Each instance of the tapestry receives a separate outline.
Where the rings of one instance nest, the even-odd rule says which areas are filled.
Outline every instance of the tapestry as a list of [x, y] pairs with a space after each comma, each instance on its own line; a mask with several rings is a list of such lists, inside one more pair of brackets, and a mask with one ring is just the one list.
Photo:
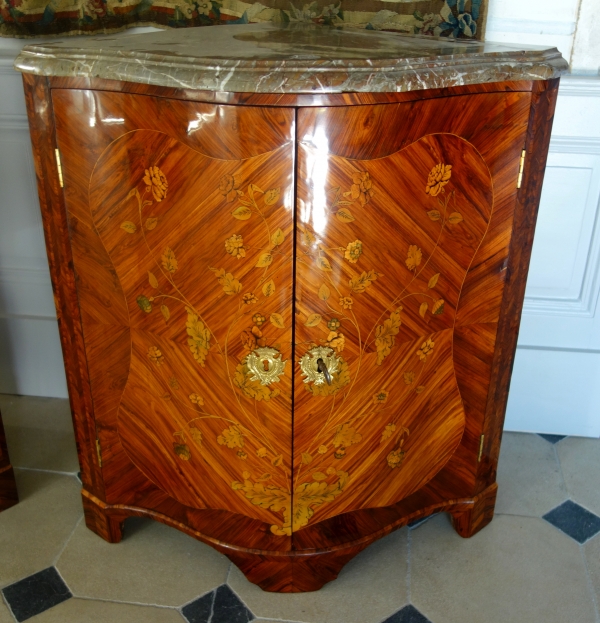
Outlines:
[[357, 28], [394, 31], [413, 34], [482, 40], [483, 36], [488, 0], [339, 0], [333, 3], [321, 0], [303, 4], [295, 0], [265, 0], [253, 3], [240, 0], [0, 0], [0, 37], [36, 37], [48, 35], [102, 34], [139, 26], [152, 26], [164, 28], [196, 27], [200, 26], [268, 22], [311, 22], [346, 28]]

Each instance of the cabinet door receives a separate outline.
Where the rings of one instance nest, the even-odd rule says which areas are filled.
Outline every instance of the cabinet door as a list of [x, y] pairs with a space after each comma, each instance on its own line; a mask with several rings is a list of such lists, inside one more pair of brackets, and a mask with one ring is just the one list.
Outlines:
[[166, 496], [191, 509], [223, 509], [266, 523], [264, 533], [284, 535], [282, 511], [290, 506], [293, 246], [293, 111], [208, 105], [108, 92], [60, 90], [53, 92], [75, 270], [94, 414], [98, 430], [107, 502], [159, 508]]
[[[417, 491], [454, 460], [444, 484], [447, 494], [472, 494], [487, 394], [504, 276], [500, 268], [508, 249], [519, 162], [528, 117], [529, 93], [497, 93], [390, 105], [304, 110], [299, 115], [298, 213], [296, 283], [294, 457], [294, 532], [353, 510], [390, 506]], [[498, 197], [502, 207], [490, 238], [490, 224]]]

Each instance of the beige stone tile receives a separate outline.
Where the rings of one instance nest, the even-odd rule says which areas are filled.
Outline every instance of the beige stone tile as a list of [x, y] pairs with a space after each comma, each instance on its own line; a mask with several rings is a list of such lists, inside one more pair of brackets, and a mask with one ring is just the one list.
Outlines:
[[14, 619], [11, 614], [8, 608], [2, 600], [0, 596], [0, 623], [14, 623]]
[[0, 408], [6, 433], [9, 453], [13, 466], [76, 473], [79, 469], [73, 428], [68, 400], [63, 399], [0, 395]]
[[228, 583], [256, 617], [311, 623], [363, 623], [383, 620], [407, 604], [407, 529], [404, 528], [373, 544], [347, 564], [335, 581], [325, 585], [319, 592], [288, 594], [267, 593], [249, 582], [236, 567], [232, 568]]
[[578, 544], [541, 519], [503, 515], [497, 517], [487, 527], [470, 539], [463, 539], [455, 533], [446, 515], [439, 515], [412, 533], [411, 556], [411, 600], [416, 607], [433, 622], [454, 623], [563, 623], [567, 622], [592, 623], [596, 621], [591, 592], [588, 585], [583, 558]]
[[31, 623], [185, 623], [182, 615], [176, 610], [172, 609], [97, 601], [91, 600], [72, 598], [30, 619]]
[[0, 586], [8, 585], [52, 565], [83, 513], [80, 492], [80, 484], [75, 477], [22, 470], [16, 470], [17, 485], [21, 502], [0, 514]]
[[557, 443], [557, 450], [569, 496], [574, 501], [600, 516], [600, 488], [598, 484], [600, 476], [600, 439], [591, 438], [569, 437]]
[[592, 586], [595, 593], [597, 605], [600, 605], [600, 534], [584, 544], [583, 548], [590, 577]]
[[58, 561], [57, 568], [75, 596], [178, 607], [224, 583], [230, 563], [228, 559], [210, 547], [173, 528], [148, 519], [132, 518], [126, 521], [124, 538], [120, 544], [109, 544], [88, 529], [82, 521]]
[[540, 517], [563, 502], [567, 497], [554, 450], [554, 446], [537, 435], [518, 433], [503, 433], [498, 470], [498, 496], [496, 506], [496, 513], [532, 516]]

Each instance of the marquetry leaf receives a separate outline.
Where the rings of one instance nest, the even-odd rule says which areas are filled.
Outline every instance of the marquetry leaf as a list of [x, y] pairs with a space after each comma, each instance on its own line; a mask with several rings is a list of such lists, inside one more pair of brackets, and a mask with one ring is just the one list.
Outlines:
[[278, 199], [280, 195], [280, 188], [274, 188], [266, 191], [264, 197], [264, 201], [265, 205], [269, 206], [274, 204]]
[[231, 213], [233, 217], [239, 220], [248, 220], [252, 214], [252, 210], [248, 207], [244, 206], [240, 206]]
[[245, 441], [243, 433], [237, 425], [232, 425], [223, 430], [221, 435], [217, 436], [217, 441], [220, 445], [224, 445], [232, 449], [237, 447], [242, 448], [244, 445]]
[[310, 453], [306, 452], [303, 452], [301, 456], [302, 458], [302, 464], [307, 465], [311, 463], [313, 459], [313, 458]]
[[136, 301], [141, 310], [146, 313], [150, 313], [152, 310], [152, 305], [150, 301], [146, 296], [142, 295], [141, 295], [137, 297]]
[[175, 257], [175, 255], [172, 249], [168, 247], [166, 247], [161, 257], [162, 265], [166, 270], [172, 274], [176, 271], [178, 267], [178, 263]]
[[188, 338], [187, 342], [194, 359], [202, 366], [203, 366], [210, 347], [210, 332], [203, 322], [199, 317], [190, 307], [186, 307], [187, 317], [186, 327]]
[[385, 320], [383, 324], [378, 326], [376, 330], [376, 339], [375, 341], [377, 353], [377, 364], [381, 365], [383, 361], [391, 352], [391, 350], [395, 343], [395, 338], [399, 331], [401, 324], [401, 319], [400, 314], [403, 308], [399, 307], [396, 311], [392, 312], [389, 318]]
[[223, 269], [218, 269], [210, 268], [215, 274], [219, 282], [222, 286], [224, 292], [228, 295], [233, 295], [237, 294], [241, 291], [242, 287], [241, 282], [234, 277], [232, 273], [228, 273]]
[[259, 258], [257, 262], [256, 261], [255, 267], [259, 267], [260, 268], [269, 266], [271, 264], [273, 260], [273, 256], [269, 253], [264, 253], [259, 256]]
[[277, 313], [272, 313], [269, 318], [271, 323], [272, 324], [276, 327], [280, 329], [284, 329], [285, 325], [284, 320], [282, 315]]
[[331, 294], [330, 289], [326, 284], [322, 284], [318, 292], [318, 295], [321, 300], [325, 301], [329, 299], [330, 295]]
[[275, 246], [281, 245], [284, 241], [285, 240], [285, 236], [281, 228], [278, 228], [271, 236], [271, 243]]
[[255, 191], [261, 194], [264, 194], [264, 192], [261, 188], [254, 184], [250, 184], [248, 188], [248, 194], [252, 197], [253, 197]]
[[247, 480], [251, 477], [251, 473], [247, 471], [243, 471], [245, 472], [242, 472], [242, 477], [245, 479], [243, 480]]
[[419, 311], [420, 316], [423, 318], [424, 318], [428, 309], [428, 304], [427, 302], [423, 302], [420, 306]]
[[336, 213], [336, 217], [341, 221], [347, 223], [355, 221], [355, 217], [352, 214], [349, 209], [345, 208], [341, 209], [339, 209]]
[[160, 309], [166, 323], [170, 318], [170, 311], [166, 304], [162, 304]]
[[159, 288], [159, 284], [157, 279], [155, 275], [152, 272], [148, 271], [148, 277], [150, 285], [154, 288], [157, 289]]
[[262, 482], [270, 480], [272, 476], [271, 475], [270, 473], [266, 473], [257, 478], [257, 481]]
[[444, 303], [445, 303], [443, 299], [440, 299], [435, 301], [432, 307], [432, 313], [435, 315], [439, 315], [443, 313], [444, 309]]
[[282, 455], [278, 455], [271, 461], [272, 465], [276, 467], [280, 466], [283, 462], [283, 457]]
[[428, 283], [428, 288], [430, 289], [435, 288], [438, 282], [440, 276], [440, 272], [431, 277]]
[[132, 234], [136, 232], [137, 229], [135, 224], [130, 221], [126, 221], [122, 223], [120, 227], [128, 233]]
[[336, 447], [347, 447], [362, 441], [362, 435], [356, 432], [355, 428], [351, 427], [350, 423], [346, 422], [338, 427], [333, 439], [333, 445]]
[[154, 217], [150, 217], [145, 221], [145, 225], [146, 229], [150, 231], [156, 228], [158, 221], [158, 219]]
[[352, 291], [355, 292], [360, 293], [364, 292], [370, 284], [378, 278], [382, 276], [373, 270], [366, 272], [362, 272], [360, 276], [356, 276], [349, 280], [349, 285]]
[[311, 246], [315, 243], [316, 239], [314, 235], [310, 231], [305, 229], [301, 233], [301, 241], [302, 245], [307, 246]]
[[202, 443], [202, 432], [197, 428], [194, 427], [190, 428], [189, 433], [192, 438], [196, 443], [197, 445], [201, 445]]
[[423, 385], [419, 386], [414, 391], [418, 394], [422, 393], [425, 389], [425, 386], [421, 386]]
[[326, 271], [331, 271], [332, 269], [328, 259], [322, 256], [318, 256], [316, 260], [317, 265], [321, 270]]
[[322, 318], [323, 317], [319, 314], [314, 313], [314, 314], [309, 315], [305, 324], [305, 326], [312, 327], [316, 326], [321, 323]]
[[427, 214], [432, 221], [438, 221], [441, 219], [441, 215], [439, 211], [437, 210], [432, 210], [427, 212]]
[[321, 472], [314, 472], [312, 475], [313, 480], [317, 481], [318, 482], [326, 480], [327, 476], [327, 475]]
[[450, 214], [448, 218], [448, 222], [452, 224], [457, 224], [463, 221], [463, 218], [461, 214], [457, 212], [455, 212]]
[[263, 293], [265, 297], [269, 297], [273, 295], [275, 293], [275, 289], [276, 289], [274, 281], [271, 279], [263, 285], [262, 290]]
[[420, 248], [415, 245], [410, 245], [408, 250], [407, 257], [405, 261], [406, 266], [410, 270], [415, 270], [421, 264], [422, 258], [422, 252]]

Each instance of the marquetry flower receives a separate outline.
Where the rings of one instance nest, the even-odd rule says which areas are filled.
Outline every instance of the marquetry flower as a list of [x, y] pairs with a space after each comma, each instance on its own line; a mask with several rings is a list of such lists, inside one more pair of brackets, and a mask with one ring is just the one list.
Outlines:
[[414, 371], [404, 372], [403, 377], [404, 381], [406, 385], [409, 385], [413, 383], [415, 378], [415, 373], [413, 372]]
[[267, 449], [264, 447], [260, 447], [262, 448], [257, 449], [256, 453], [259, 458], [265, 458], [267, 455]]
[[233, 176], [229, 174], [225, 174], [220, 178], [219, 183], [219, 189], [222, 195], [226, 197], [227, 202], [232, 202], [238, 195], [238, 194], [235, 188], [235, 180]]
[[188, 445], [184, 444], [173, 443], [174, 450], [179, 458], [185, 461], [189, 461], [191, 458], [191, 453]]
[[403, 460], [405, 454], [402, 450], [398, 449], [390, 452], [387, 457], [387, 463], [389, 467], [393, 469], [400, 466]]
[[204, 400], [201, 396], [196, 393], [193, 393], [189, 395], [189, 400], [194, 404], [199, 405], [199, 406], [204, 404]]
[[145, 170], [145, 175], [143, 180], [146, 185], [146, 189], [149, 193], [151, 191], [156, 201], [159, 202], [166, 198], [168, 188], [168, 184], [165, 174], [156, 166], [151, 166]]
[[362, 244], [361, 240], [356, 240], [349, 243], [345, 250], [344, 257], [351, 263], [356, 263], [362, 254], [363, 253]]
[[339, 302], [340, 306], [344, 309], [351, 309], [353, 304], [353, 299], [350, 297], [340, 297]]
[[450, 181], [452, 165], [446, 165], [442, 163], [438, 163], [429, 173], [425, 191], [428, 194], [433, 197], [437, 196], [440, 192], [444, 192], [444, 186]]
[[234, 447], [242, 448], [245, 442], [243, 434], [237, 425], [232, 425], [223, 430], [221, 435], [217, 436], [217, 441], [220, 445], [224, 445], [230, 448], [236, 448]]
[[342, 352], [345, 346], [345, 337], [342, 333], [331, 331], [328, 335], [328, 337], [325, 343], [328, 346], [334, 349], [339, 353]]
[[151, 361], [158, 365], [164, 364], [164, 358], [161, 351], [155, 346], [150, 346], [147, 352], [147, 355]]
[[241, 337], [242, 345], [247, 349], [251, 351], [256, 349], [258, 347], [262, 347], [266, 346], [266, 341], [261, 331], [258, 326], [254, 326], [250, 329], [246, 330], [241, 333]]
[[266, 317], [260, 313], [257, 313], [252, 316], [252, 320], [255, 325], [259, 327], [263, 325], [266, 321]]
[[340, 447], [336, 449], [334, 453], [334, 457], [337, 459], [342, 459], [346, 454], [346, 448], [344, 447]]
[[328, 450], [327, 446], [325, 445], [320, 445], [318, 449], [318, 454], [325, 454]]
[[225, 246], [226, 252], [238, 259], [245, 257], [246, 251], [243, 245], [243, 239], [241, 235], [233, 235], [225, 240]]
[[243, 295], [242, 299], [243, 303], [249, 305], [254, 304], [258, 302], [258, 298], [252, 293], [247, 293]]
[[425, 361], [432, 351], [434, 347], [434, 343], [429, 337], [421, 346], [421, 347], [417, 352], [418, 357], [421, 361]]
[[237, 452], [237, 456], [242, 460], [246, 460], [248, 457], [247, 453], [241, 450]]
[[392, 437], [393, 433], [396, 429], [396, 425], [392, 423], [388, 423], [390, 424], [387, 424], [382, 432], [381, 440], [380, 443], [382, 443], [386, 440]]
[[380, 390], [378, 393], [374, 394], [372, 399], [374, 404], [382, 404], [386, 402], [389, 395], [389, 392], [388, 392], [384, 390]]
[[197, 445], [201, 446], [202, 444], [202, 433], [199, 429], [194, 426], [190, 426], [189, 433], [192, 438], [196, 443]]
[[337, 448], [344, 448], [360, 442], [362, 438], [361, 434], [357, 432], [355, 428], [351, 426], [349, 422], [347, 422], [337, 427], [333, 440], [333, 445]]
[[327, 327], [331, 330], [329, 331], [334, 331], [338, 329], [341, 325], [341, 323], [339, 319], [335, 318], [331, 318], [327, 323]]
[[353, 200], [359, 200], [362, 207], [367, 204], [374, 193], [371, 180], [368, 172], [358, 172], [353, 175], [353, 184], [351, 187], [351, 196]]
[[410, 245], [408, 251], [407, 258], [404, 262], [409, 270], [415, 270], [420, 264], [422, 260], [422, 252], [420, 248], [415, 245]]

